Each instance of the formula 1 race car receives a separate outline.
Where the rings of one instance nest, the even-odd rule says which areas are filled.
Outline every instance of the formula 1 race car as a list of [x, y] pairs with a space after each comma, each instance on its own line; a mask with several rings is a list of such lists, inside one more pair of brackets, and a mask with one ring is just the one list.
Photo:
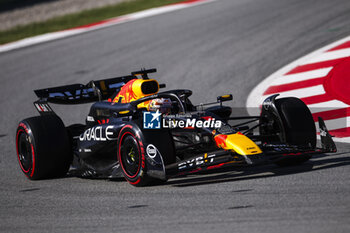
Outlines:
[[[16, 136], [16, 146], [19, 164], [23, 172], [29, 179], [36, 180], [71, 175], [80, 177], [103, 178], [124, 178], [133, 185], [140, 186], [163, 182], [172, 177], [229, 166], [274, 163], [281, 166], [296, 165], [309, 160], [313, 154], [336, 152], [336, 147], [321, 117], [319, 121], [321, 148], [316, 147], [317, 138], [315, 123], [307, 106], [297, 98], [277, 98], [278, 94], [271, 96], [262, 103], [260, 116], [231, 116], [232, 108], [221, 104], [232, 99], [232, 95], [218, 96], [216, 102], [194, 106], [189, 99], [193, 91], [181, 89], [159, 92], [165, 85], [149, 78], [147, 74], [156, 72], [156, 69], [135, 71], [126, 76], [90, 82], [86, 85], [78, 84], [47, 88], [33, 91], [39, 98], [34, 104], [40, 115], [22, 120], [18, 126]], [[60, 117], [56, 115], [48, 103], [63, 104], [80, 104], [94, 102], [84, 124], [65, 126]]]

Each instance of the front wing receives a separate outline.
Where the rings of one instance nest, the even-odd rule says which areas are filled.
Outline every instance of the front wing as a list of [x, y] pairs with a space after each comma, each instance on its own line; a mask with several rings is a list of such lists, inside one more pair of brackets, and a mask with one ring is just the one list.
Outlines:
[[307, 146], [292, 145], [286, 144], [263, 144], [259, 146], [263, 152], [262, 154], [248, 155], [239, 155], [230, 151], [220, 150], [202, 154], [168, 165], [163, 168], [164, 172], [164, 177], [171, 177], [194, 173], [219, 168], [226, 166], [232, 166], [236, 165], [240, 166], [245, 165], [254, 165], [277, 162], [284, 159], [300, 157], [311, 156], [316, 154], [333, 153], [337, 151], [336, 146], [333, 141], [332, 138], [327, 129], [322, 118], [319, 118], [319, 123], [321, 142], [321, 148], [311, 148]]

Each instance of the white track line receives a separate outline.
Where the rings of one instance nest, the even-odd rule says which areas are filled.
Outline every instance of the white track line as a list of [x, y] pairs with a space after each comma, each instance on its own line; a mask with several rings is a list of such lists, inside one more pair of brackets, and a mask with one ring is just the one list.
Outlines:
[[[333, 138], [334, 141], [338, 142], [349, 143], [350, 141], [350, 137], [344, 137], [342, 138]], [[318, 132], [319, 132], [319, 128], [317, 123], [316, 130]], [[321, 140], [320, 136], [318, 135], [317, 134], [317, 139], [320, 140]]]
[[326, 120], [324, 121], [326, 125], [328, 130], [333, 130], [337, 129], [350, 127], [350, 117], [342, 117], [344, 118], [339, 118], [330, 120]]
[[346, 108], [350, 106], [340, 101], [336, 100], [330, 100], [332, 101], [321, 102], [323, 103], [312, 104], [308, 105], [309, 108], [312, 113], [315, 113], [323, 111], [328, 111], [337, 109]]
[[[290, 91], [281, 92], [277, 93], [280, 94], [279, 98], [286, 97], [294, 97], [303, 98], [318, 95], [325, 94], [325, 89], [324, 91], [323, 85], [317, 85], [310, 87], [297, 89]], [[260, 98], [260, 100], [264, 100], [265, 99], [269, 96], [273, 95], [275, 93], [270, 93], [272, 94], [265, 95]]]
[[318, 78], [325, 77], [333, 67], [327, 67], [329, 68], [324, 68], [300, 73], [281, 76], [275, 79], [272, 83], [272, 85], [281, 85], [286, 84], [303, 81], [310, 80], [316, 78]]
[[308, 64], [320, 62], [342, 58], [350, 56], [350, 48], [346, 48], [348, 49], [343, 49], [327, 52], [320, 55], [314, 57], [307, 61], [305, 64]]
[[333, 138], [333, 140], [338, 142], [349, 143], [350, 141], [350, 137], [345, 137], [343, 138]]
[[69, 31], [57, 32], [49, 33], [33, 37], [20, 40], [19, 41], [3, 45], [0, 46], [0, 53], [3, 52], [11, 51], [12, 50], [29, 46], [57, 39], [63, 38], [81, 33], [85, 32], [84, 28], [79, 30], [78, 29], [76, 30]]
[[95, 30], [120, 24], [140, 19], [157, 15], [174, 11], [203, 4], [216, 1], [217, 0], [198, 0], [198, 1], [187, 3], [179, 3], [161, 7], [154, 8], [114, 18], [106, 20], [106, 22], [97, 24], [98, 25], [84, 26], [65, 30], [41, 35], [29, 38], [24, 39], [14, 42], [2, 45], [0, 45], [0, 53], [9, 51], [41, 43], [63, 38]]

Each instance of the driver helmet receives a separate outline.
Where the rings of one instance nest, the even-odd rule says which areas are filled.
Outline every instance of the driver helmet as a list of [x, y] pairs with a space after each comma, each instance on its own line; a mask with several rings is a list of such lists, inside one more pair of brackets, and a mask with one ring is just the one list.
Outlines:
[[151, 100], [149, 106], [149, 111], [157, 111], [157, 110], [163, 114], [170, 114], [172, 109], [172, 103], [170, 99], [168, 98], [158, 98], [156, 99]]

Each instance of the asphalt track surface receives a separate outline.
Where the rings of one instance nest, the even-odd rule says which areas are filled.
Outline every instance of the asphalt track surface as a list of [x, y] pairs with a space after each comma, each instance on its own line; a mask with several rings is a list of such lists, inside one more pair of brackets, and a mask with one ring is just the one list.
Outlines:
[[[204, 176], [194, 175], [184, 178], [170, 180], [166, 185], [142, 188], [136, 188], [123, 181], [93, 180], [70, 177], [61, 179], [38, 181], [29, 181], [21, 172], [16, 160], [14, 140], [17, 123], [23, 118], [37, 114], [32, 104], [35, 99], [33, 89], [79, 82], [86, 83], [93, 79], [105, 78], [126, 74], [141, 67], [157, 67], [159, 71], [157, 77], [162, 82], [167, 83], [168, 89], [191, 88], [195, 93], [192, 99], [195, 103], [215, 100], [217, 95], [233, 92], [235, 99], [232, 107], [244, 107], [249, 91], [265, 77], [284, 65], [307, 53], [350, 34], [350, 2], [346, 0], [320, 1], [290, 0], [244, 0], [219, 0], [212, 3], [119, 25], [72, 37], [0, 54], [1, 121], [0, 136], [1, 155], [0, 166], [0, 232], [258, 232], [350, 232], [350, 187], [349, 183], [350, 148], [348, 144], [337, 144], [339, 151], [332, 156], [320, 155], [301, 166], [284, 169], [271, 165], [261, 167], [226, 170]], [[89, 105], [79, 106], [53, 106], [67, 124], [82, 121], [88, 112]]]

